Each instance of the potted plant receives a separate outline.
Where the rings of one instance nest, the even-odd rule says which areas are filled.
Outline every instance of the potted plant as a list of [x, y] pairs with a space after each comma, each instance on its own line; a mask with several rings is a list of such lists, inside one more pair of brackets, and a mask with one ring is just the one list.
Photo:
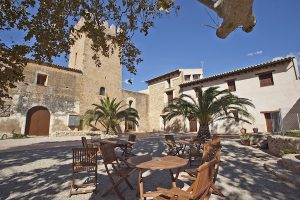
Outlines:
[[258, 128], [254, 127], [256, 128], [253, 128], [253, 133], [258, 133]]
[[246, 129], [245, 128], [241, 128], [240, 131], [242, 135], [246, 134]]
[[248, 146], [250, 146], [250, 134], [245, 134], [247, 133], [240, 135], [240, 139], [242, 144]]

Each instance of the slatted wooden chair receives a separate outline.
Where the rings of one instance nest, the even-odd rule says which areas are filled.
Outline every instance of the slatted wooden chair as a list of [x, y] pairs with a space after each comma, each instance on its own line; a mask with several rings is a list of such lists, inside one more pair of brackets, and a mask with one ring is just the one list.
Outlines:
[[[98, 143], [88, 144], [86, 137], [81, 137], [83, 148], [97, 148], [98, 150], [97, 155], [100, 157], [102, 157], [102, 155], [100, 147], [100, 143]], [[100, 137], [97, 138], [99, 141], [99, 138], [101, 139], [101, 135]]]
[[[219, 169], [221, 153], [221, 149], [222, 147], [220, 141], [220, 137], [213, 137], [212, 141], [204, 145], [204, 150], [201, 162], [201, 164], [208, 162], [214, 159], [218, 161], [215, 166], [215, 171], [213, 177], [213, 183], [217, 182], [216, 181]], [[188, 169], [184, 170], [192, 177], [195, 177], [197, 174], [197, 168], [193, 168], [195, 169]], [[213, 192], [215, 194], [219, 196], [224, 196], [216, 187]]]
[[187, 177], [194, 181], [193, 183], [186, 191], [179, 188], [178, 187], [170, 189], [158, 188], [158, 192], [161, 192], [161, 194], [153, 199], [158, 200], [174, 199], [183, 200], [200, 200], [209, 199], [211, 193], [215, 188], [213, 182], [213, 176], [215, 168], [215, 166], [218, 161], [214, 159], [213, 161], [207, 162], [200, 166], [197, 170], [197, 176], [195, 177]]
[[121, 148], [123, 152], [122, 151], [122, 156], [124, 156], [126, 160], [129, 156], [130, 156], [134, 155], [132, 153], [134, 143], [136, 140], [136, 135], [134, 134], [129, 134], [128, 139], [128, 140], [130, 143], [123, 147], [121, 147]]
[[193, 144], [190, 145], [188, 151], [189, 162], [190, 166], [192, 165], [192, 161], [196, 159], [198, 157], [200, 157], [201, 158], [203, 154], [203, 151], [205, 140], [197, 138], [193, 138]]
[[[70, 196], [76, 194], [80, 194], [89, 193], [97, 191], [97, 153], [98, 149], [96, 148], [73, 148], [72, 150], [73, 154], [72, 171], [72, 176], [71, 185]], [[83, 181], [84, 182], [80, 184], [76, 183], [76, 179], [78, 179], [79, 175], [79, 174], [83, 174], [84, 173], [89, 176], [83, 180], [79, 181], [81, 182]]]
[[[221, 145], [220, 137], [214, 137], [212, 141], [208, 143], [204, 144], [204, 149], [201, 160], [201, 164], [200, 165], [211, 160], [216, 159], [219, 161], [216, 166], [216, 170], [215, 179], [216, 179], [218, 172], [220, 160], [221, 150], [222, 146]], [[187, 169], [185, 170], [188, 174], [192, 176], [196, 176], [197, 172], [197, 168], [192, 168], [194, 169]], [[214, 179], [214, 183], [215, 181]]]
[[175, 140], [174, 135], [168, 134], [169, 135], [165, 135], [165, 141], [168, 148], [168, 155], [174, 155], [172, 156], [179, 155], [180, 155], [180, 151], [183, 151], [184, 150], [183, 146], [184, 145], [176, 144]]
[[83, 148], [90, 148], [93, 146], [90, 144], [88, 144], [86, 137], [81, 137], [81, 141], [82, 141]]
[[[118, 158], [115, 153], [114, 148], [114, 146], [110, 144], [105, 144], [100, 146], [101, 149], [103, 161], [108, 177], [112, 185], [109, 189], [102, 194], [102, 197], [104, 197], [113, 190], [115, 191], [120, 199], [125, 199], [122, 195], [118, 187], [124, 180], [131, 190], [133, 190], [133, 186], [129, 182], [128, 178], [135, 170], [135, 168], [130, 167], [130, 165], [122, 158]], [[118, 177], [117, 181], [112, 177]]]

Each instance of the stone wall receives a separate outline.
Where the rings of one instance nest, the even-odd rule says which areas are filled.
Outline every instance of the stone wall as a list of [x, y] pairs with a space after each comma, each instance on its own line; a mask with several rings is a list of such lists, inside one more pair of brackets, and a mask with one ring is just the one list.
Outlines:
[[273, 135], [272, 136], [268, 136], [267, 141], [268, 139], [268, 145], [270, 153], [275, 155], [278, 156], [280, 155], [280, 151], [285, 149], [289, 149], [293, 151], [298, 154], [300, 153], [300, 138], [293, 137], [289, 137], [276, 135], [277, 136]]
[[[135, 92], [126, 90], [122, 90], [122, 97], [124, 102], [128, 105], [130, 100], [133, 101], [132, 106], [134, 108], [138, 110], [139, 115], [140, 119], [139, 121], [139, 125], [136, 130], [136, 131], [141, 132], [146, 132], [149, 130], [148, 117], [149, 106], [148, 105], [148, 95], [143, 93]], [[122, 130], [124, 130], [124, 127], [122, 127]]]
[[[71, 130], [67, 125], [68, 121], [68, 114], [79, 114], [79, 100], [81, 71], [72, 70], [57, 66], [45, 64], [30, 63], [24, 68], [24, 74], [25, 78], [23, 82], [18, 83], [16, 88], [11, 89], [10, 93], [13, 98], [5, 103], [9, 106], [9, 115], [6, 117], [0, 117], [0, 132], [11, 132], [13, 131], [24, 135], [26, 122], [26, 115], [28, 110], [36, 106], [42, 106], [48, 109], [50, 113], [50, 128], [49, 132], [53, 132], [59, 130]], [[46, 85], [37, 85], [37, 75], [39, 72], [48, 76]]]

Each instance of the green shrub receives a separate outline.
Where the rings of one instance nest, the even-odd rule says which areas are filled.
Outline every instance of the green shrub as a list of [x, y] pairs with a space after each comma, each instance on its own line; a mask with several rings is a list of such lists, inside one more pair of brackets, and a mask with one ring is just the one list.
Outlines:
[[19, 133], [12, 132], [12, 138], [15, 139], [21, 139], [25, 137], [23, 134], [19, 134]]
[[280, 152], [280, 156], [282, 156], [288, 154], [295, 154], [296, 152], [294, 150], [290, 149], [282, 149]]
[[273, 135], [279, 135], [291, 137], [300, 137], [300, 130], [288, 130], [290, 131], [282, 132], [274, 132]]

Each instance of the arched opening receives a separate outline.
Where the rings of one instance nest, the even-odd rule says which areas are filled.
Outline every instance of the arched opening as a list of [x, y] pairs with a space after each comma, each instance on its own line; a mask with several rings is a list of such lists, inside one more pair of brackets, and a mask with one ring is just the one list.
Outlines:
[[49, 136], [50, 117], [50, 113], [47, 108], [40, 106], [35, 106], [28, 110], [26, 118], [25, 135], [34, 136]]
[[105, 94], [105, 88], [104, 87], [100, 87], [99, 94], [100, 95], [104, 96]]

